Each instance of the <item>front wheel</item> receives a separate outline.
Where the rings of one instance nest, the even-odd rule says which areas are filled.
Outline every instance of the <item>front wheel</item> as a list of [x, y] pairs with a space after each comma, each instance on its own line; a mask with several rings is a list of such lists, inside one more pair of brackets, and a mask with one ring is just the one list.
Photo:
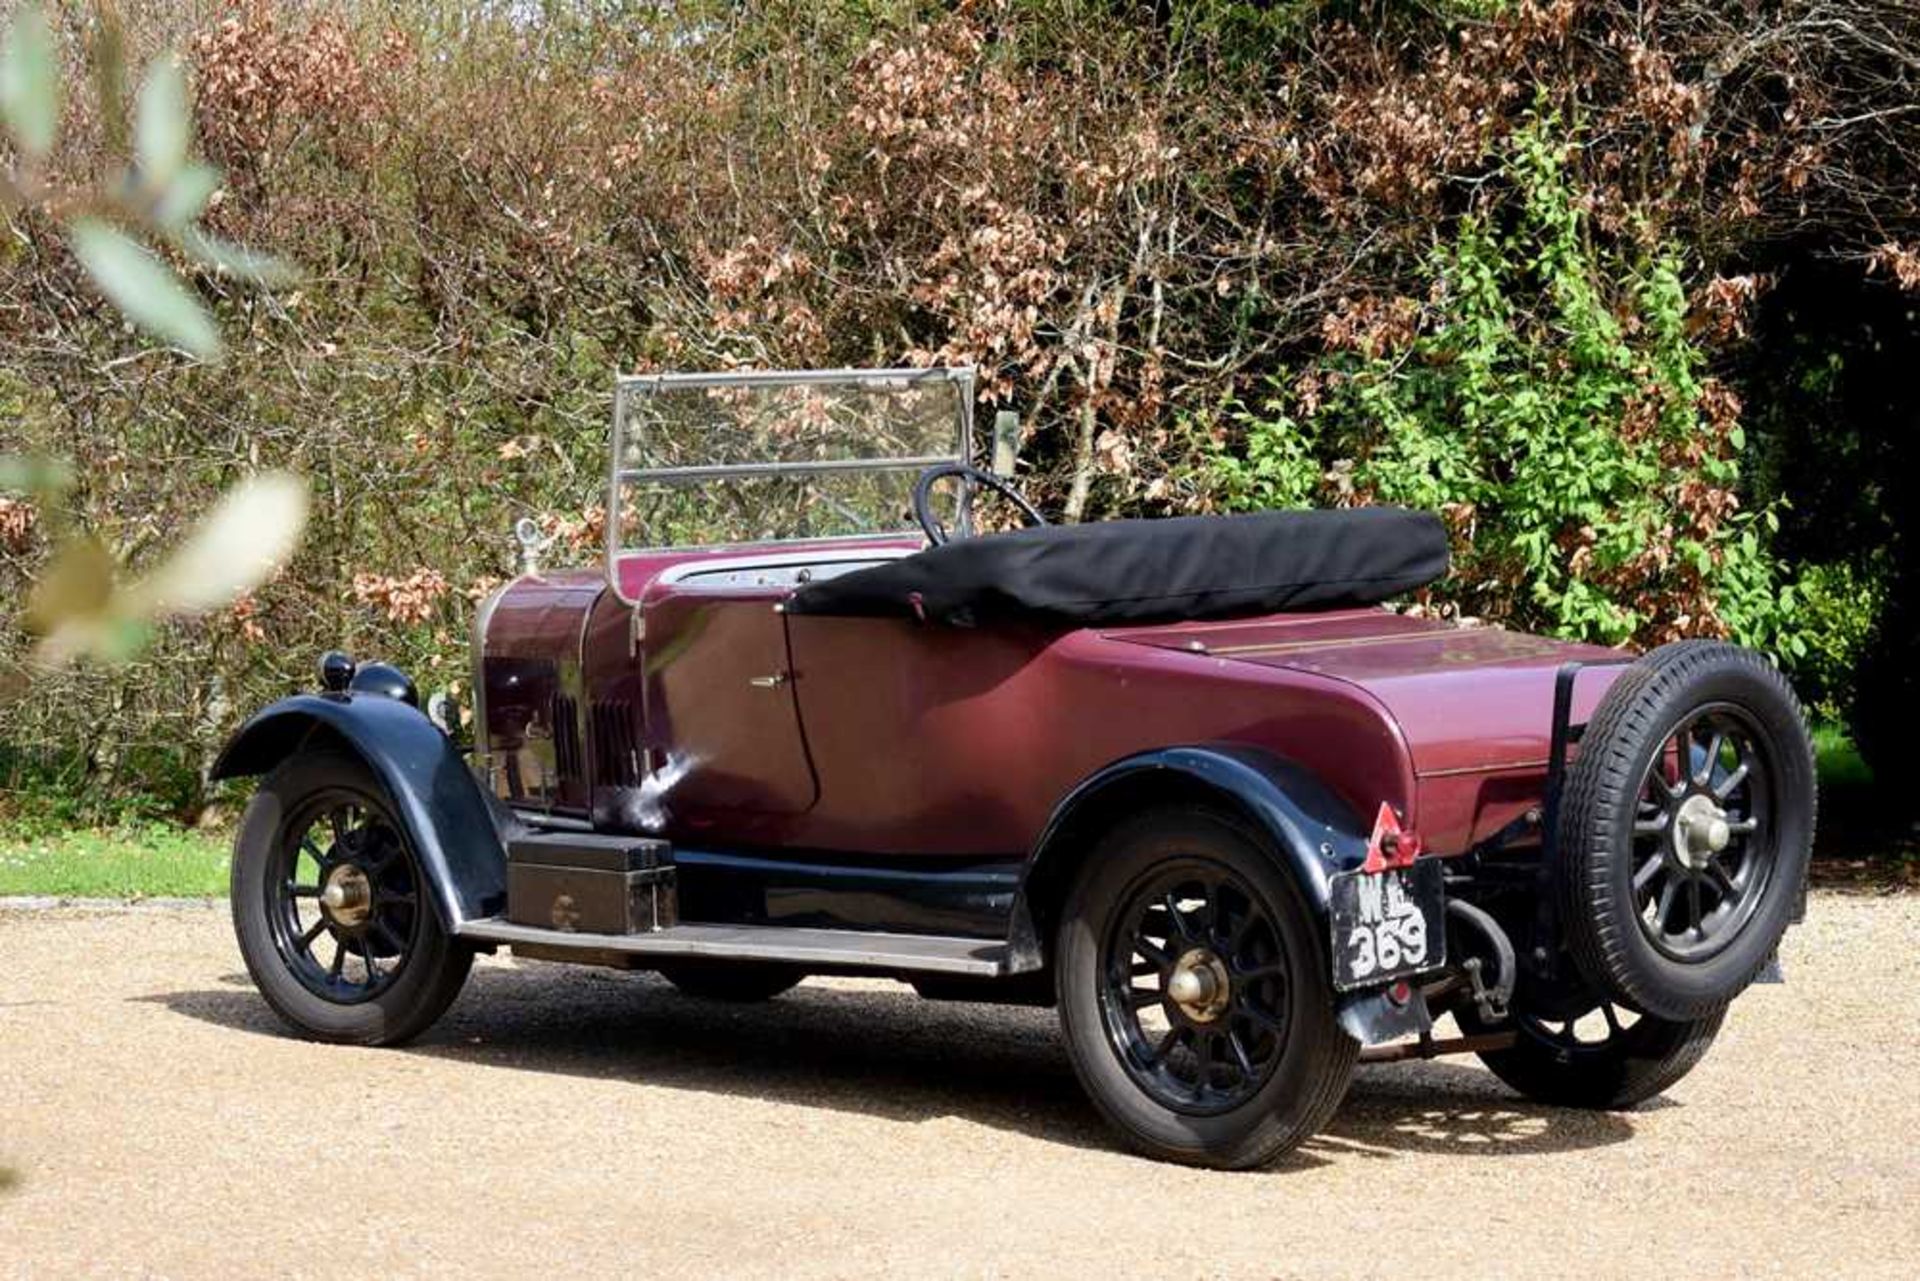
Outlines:
[[361, 760], [345, 753], [325, 752], [291, 758], [266, 779], [245, 811], [237, 834], [231, 873], [232, 910], [237, 938], [248, 971], [271, 1008], [296, 1030], [315, 1040], [367, 1045], [395, 1044], [419, 1035], [442, 1013], [461, 990], [473, 953], [447, 934], [433, 910], [423, 869], [380, 783]]
[[1217, 1168], [1251, 1168], [1274, 1159], [1317, 1131], [1334, 1113], [1351, 1079], [1358, 1046], [1337, 1024], [1319, 932], [1297, 888], [1255, 837], [1227, 818], [1195, 808], [1151, 812], [1115, 829], [1091, 853], [1066, 902], [1056, 948], [1057, 1000], [1068, 1049], [1078, 1077], [1100, 1111], [1133, 1146], [1157, 1158]]

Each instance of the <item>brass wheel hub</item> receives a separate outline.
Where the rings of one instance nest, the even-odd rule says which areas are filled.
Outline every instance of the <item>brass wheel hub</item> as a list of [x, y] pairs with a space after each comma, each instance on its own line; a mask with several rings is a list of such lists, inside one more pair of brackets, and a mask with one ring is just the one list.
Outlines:
[[1165, 996], [1189, 1018], [1198, 1023], [1212, 1022], [1225, 1012], [1230, 1003], [1230, 979], [1225, 963], [1207, 948], [1193, 948], [1180, 957], [1167, 981]]
[[371, 914], [373, 903], [372, 883], [361, 869], [351, 864], [341, 864], [328, 873], [322, 886], [319, 899], [322, 910], [332, 923], [348, 929], [357, 929], [365, 925]]
[[1703, 793], [1690, 797], [1680, 806], [1673, 827], [1673, 846], [1676, 859], [1682, 866], [1692, 869], [1704, 868], [1714, 856], [1726, 848], [1730, 840], [1731, 832], [1725, 811], [1709, 796]]

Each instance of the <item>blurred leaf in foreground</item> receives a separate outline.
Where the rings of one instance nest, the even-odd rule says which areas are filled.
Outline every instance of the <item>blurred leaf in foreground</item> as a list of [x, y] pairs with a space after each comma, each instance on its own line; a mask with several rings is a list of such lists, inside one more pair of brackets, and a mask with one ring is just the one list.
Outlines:
[[290, 473], [268, 471], [237, 484], [171, 555], [146, 578], [125, 589], [116, 587], [113, 557], [91, 539], [75, 539], [58, 552], [32, 596], [29, 618], [42, 638], [31, 659], [41, 669], [54, 668], [85, 656], [109, 662], [125, 661], [145, 643], [154, 621], [167, 616], [191, 616], [224, 606], [274, 575], [292, 553], [305, 523], [308, 499], [305, 483]]
[[185, 78], [179, 63], [173, 57], [160, 57], [151, 64], [139, 95], [135, 127], [135, 154], [142, 182], [155, 189], [165, 188], [185, 165], [191, 140], [191, 119], [188, 108]]
[[38, 160], [50, 152], [57, 135], [61, 104], [57, 47], [44, 13], [36, 4], [19, 9], [0, 50], [0, 113], [22, 152]]
[[92, 279], [127, 318], [204, 360], [217, 360], [223, 348], [210, 317], [166, 266], [133, 240], [97, 219], [81, 219], [71, 228], [72, 248]]
[[178, 237], [180, 247], [206, 264], [250, 283], [262, 286], [280, 286], [293, 283], [299, 274], [282, 260], [215, 237], [197, 228], [189, 228]]
[[127, 593], [130, 601], [142, 614], [194, 614], [225, 606], [270, 577], [292, 554], [307, 516], [308, 488], [298, 476], [283, 472], [260, 473], [233, 487], [161, 566]]

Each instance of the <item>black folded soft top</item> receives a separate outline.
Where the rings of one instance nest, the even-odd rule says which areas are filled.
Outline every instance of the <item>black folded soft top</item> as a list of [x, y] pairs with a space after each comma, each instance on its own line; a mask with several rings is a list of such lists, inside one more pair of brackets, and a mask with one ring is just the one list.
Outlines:
[[912, 616], [963, 626], [1008, 619], [1052, 620], [1077, 626], [1193, 620], [1373, 604], [1438, 579], [1448, 571], [1447, 533], [1436, 516], [1396, 508], [1370, 507], [1321, 511], [1276, 511], [1245, 515], [1129, 520], [1035, 528], [952, 541], [903, 558], [806, 585], [789, 602], [791, 612], [817, 615]]

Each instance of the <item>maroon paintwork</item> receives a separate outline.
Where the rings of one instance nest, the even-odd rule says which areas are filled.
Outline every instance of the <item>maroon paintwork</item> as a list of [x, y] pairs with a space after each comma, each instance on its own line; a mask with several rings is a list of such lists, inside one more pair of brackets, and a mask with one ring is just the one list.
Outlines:
[[[1614, 651], [1364, 609], [1184, 625], [1059, 631], [1027, 627], [952, 628], [891, 619], [790, 616], [779, 609], [791, 585], [686, 581], [689, 572], [778, 560], [773, 578], [794, 573], [796, 556], [840, 562], [912, 548], [900, 539], [632, 554], [618, 561], [618, 593], [598, 570], [554, 573], [510, 583], [483, 619], [484, 746], [494, 788], [513, 804], [656, 833], [690, 847], [777, 847], [879, 854], [1019, 856], [1030, 851], [1057, 804], [1080, 781], [1109, 763], [1146, 749], [1219, 740], [1256, 745], [1308, 766], [1364, 816], [1389, 802], [1438, 854], [1459, 854], [1538, 802], [1543, 790], [1555, 669], [1569, 659], [1614, 658]], [[1580, 674], [1573, 717], [1584, 720], [1621, 668], [1598, 667]]]

